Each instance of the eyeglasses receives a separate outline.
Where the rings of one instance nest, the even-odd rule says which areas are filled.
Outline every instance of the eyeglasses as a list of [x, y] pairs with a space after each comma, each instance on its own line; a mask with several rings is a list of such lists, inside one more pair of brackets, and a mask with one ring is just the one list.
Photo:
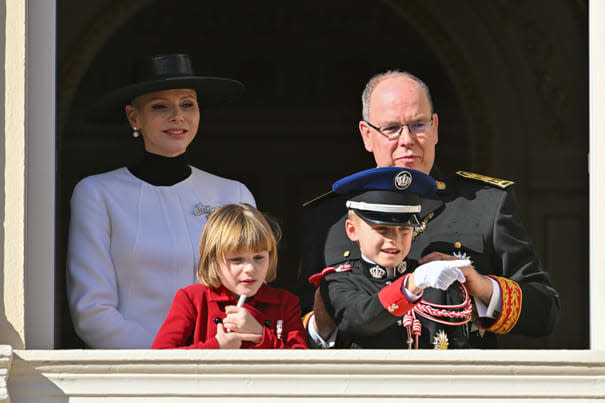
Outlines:
[[384, 136], [389, 140], [397, 140], [400, 136], [403, 131], [403, 128], [407, 126], [409, 132], [417, 136], [426, 133], [431, 126], [433, 122], [432, 116], [428, 121], [421, 122], [417, 122], [405, 124], [395, 124], [383, 127], [377, 127], [365, 120], [363, 121]]

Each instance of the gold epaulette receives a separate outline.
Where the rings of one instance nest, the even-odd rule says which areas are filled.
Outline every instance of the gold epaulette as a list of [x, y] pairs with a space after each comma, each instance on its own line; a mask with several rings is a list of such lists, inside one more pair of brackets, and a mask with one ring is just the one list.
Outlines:
[[330, 191], [320, 195], [304, 203], [303, 202], [303, 207], [306, 207], [314, 202], [323, 198], [329, 195], [334, 192], [331, 189]]
[[500, 316], [492, 326], [486, 329], [487, 330], [499, 334], [507, 334], [513, 329], [517, 322], [521, 313], [522, 303], [522, 291], [520, 287], [516, 282], [506, 278], [497, 276], [488, 276], [497, 281], [500, 288], [502, 304]]
[[464, 178], [469, 179], [475, 180], [489, 184], [504, 189], [514, 184], [514, 182], [509, 180], [495, 178], [475, 173], [464, 171], [457, 171], [456, 174]]

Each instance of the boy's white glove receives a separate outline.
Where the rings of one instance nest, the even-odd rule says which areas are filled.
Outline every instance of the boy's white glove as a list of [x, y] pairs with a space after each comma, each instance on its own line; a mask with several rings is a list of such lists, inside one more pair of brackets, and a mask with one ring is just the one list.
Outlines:
[[417, 287], [422, 289], [429, 287], [445, 290], [456, 280], [461, 282], [465, 282], [465, 277], [458, 267], [471, 266], [471, 260], [441, 260], [439, 261], [433, 261], [422, 265], [416, 268], [414, 272], [414, 281]]

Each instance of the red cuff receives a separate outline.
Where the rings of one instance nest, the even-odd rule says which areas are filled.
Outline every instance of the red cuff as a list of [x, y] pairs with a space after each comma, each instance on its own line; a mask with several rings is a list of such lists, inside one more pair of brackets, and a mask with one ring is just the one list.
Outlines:
[[409, 274], [404, 275], [391, 284], [385, 287], [378, 293], [378, 297], [382, 305], [387, 311], [394, 316], [404, 316], [415, 304], [409, 302], [403, 293], [402, 290], [403, 283]]

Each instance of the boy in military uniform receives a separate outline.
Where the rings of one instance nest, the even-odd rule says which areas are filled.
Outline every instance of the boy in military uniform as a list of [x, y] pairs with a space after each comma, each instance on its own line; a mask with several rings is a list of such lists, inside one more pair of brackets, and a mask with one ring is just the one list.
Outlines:
[[[433, 314], [435, 310], [426, 305], [419, 310], [425, 289], [448, 290], [453, 282], [464, 283], [465, 278], [460, 268], [472, 265], [469, 260], [446, 260], [434, 261], [420, 266], [412, 273], [407, 272], [405, 259], [410, 249], [414, 228], [420, 225], [419, 217], [421, 197], [431, 196], [436, 191], [436, 183], [431, 177], [418, 170], [387, 167], [363, 171], [337, 181], [333, 186], [333, 192], [346, 196], [348, 212], [344, 223], [346, 234], [351, 241], [358, 243], [360, 256], [351, 256], [349, 251], [344, 252], [345, 261], [340, 265], [326, 268], [322, 272], [310, 277], [309, 281], [319, 286], [326, 309], [337, 325], [334, 340], [327, 340], [332, 346], [346, 348], [397, 348], [426, 347], [447, 348], [449, 341], [445, 331], [437, 332], [435, 327], [426, 330], [422, 338], [422, 326], [418, 317]], [[460, 285], [460, 300], [456, 303], [451, 315], [437, 319], [443, 322], [442, 329], [467, 323], [470, 319], [472, 307], [464, 286]], [[463, 347], [467, 337], [462, 336], [456, 342]]]

